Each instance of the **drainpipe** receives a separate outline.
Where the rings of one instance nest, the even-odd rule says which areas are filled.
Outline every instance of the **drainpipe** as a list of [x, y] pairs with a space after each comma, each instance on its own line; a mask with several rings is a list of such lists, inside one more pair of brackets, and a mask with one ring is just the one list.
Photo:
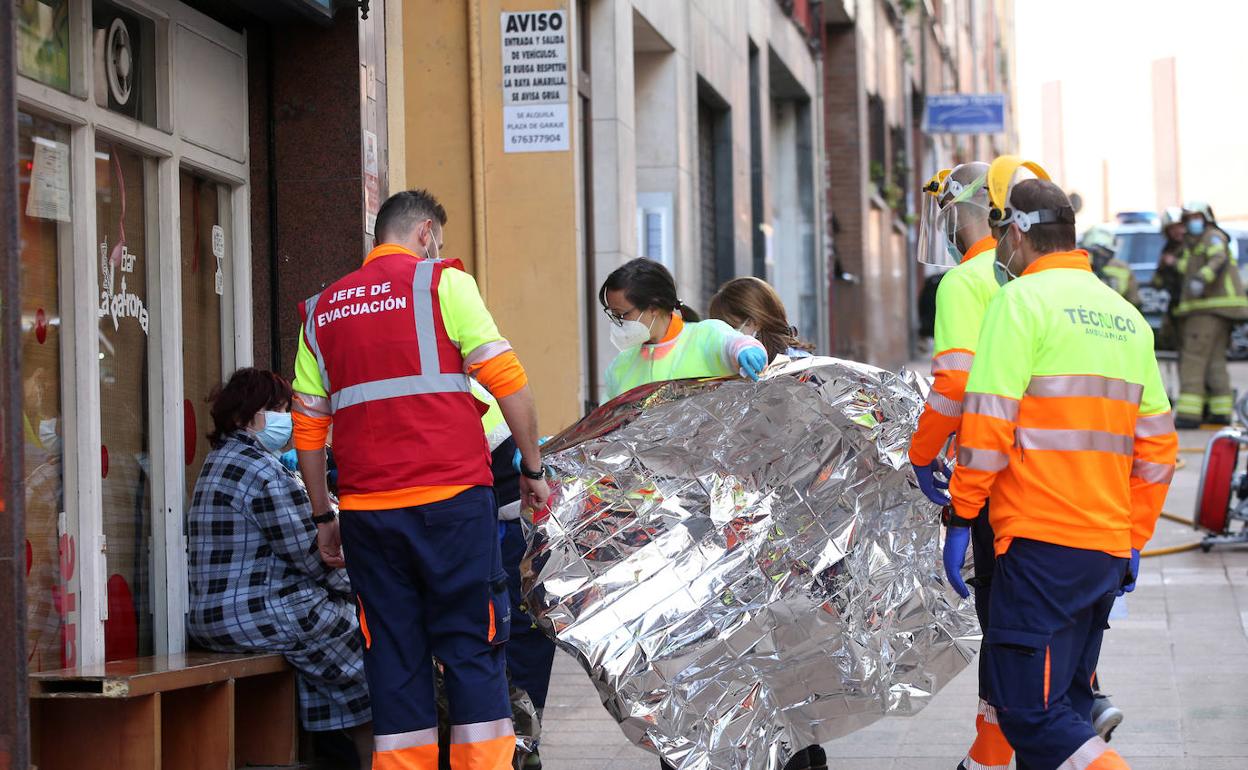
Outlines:
[[[906, 224], [907, 264], [907, 314], [908, 322], [907, 359], [913, 359], [918, 352], [917, 283], [917, 238], [915, 225]], [[903, 135], [905, 139], [905, 152], [911, 178], [918, 164], [914, 144], [913, 87], [912, 70], [914, 66], [913, 60], [919, 53], [912, 50], [908, 62], [903, 55], [902, 74], [904, 87], [903, 100]], [[907, 177], [903, 192], [907, 201], [906, 211], [911, 214], [917, 211], [914, 186]], [[902, 13], [900, 27], [903, 51], [907, 49], [909, 41], [909, 20], [907, 14]]]
[[0, 113], [0, 201], [0, 459], [0, 483], [3, 507], [0, 520], [0, 585], [5, 587], [0, 599], [0, 614], [10, 617], [8, 631], [0, 636], [0, 747], [0, 767], [28, 768], [29, 764], [29, 723], [26, 675], [24, 520], [22, 409], [22, 389], [20, 375], [20, 302], [17, 166], [16, 62], [15, 57], [15, 3], [0, 1]]
[[484, 101], [482, 81], [482, 23], [480, 2], [467, 2], [468, 21], [470, 105], [471, 161], [473, 204], [473, 246], [474, 260], [473, 271], [482, 295], [489, 302], [489, 274], [487, 268], [488, 253], [486, 247], [484, 156]]

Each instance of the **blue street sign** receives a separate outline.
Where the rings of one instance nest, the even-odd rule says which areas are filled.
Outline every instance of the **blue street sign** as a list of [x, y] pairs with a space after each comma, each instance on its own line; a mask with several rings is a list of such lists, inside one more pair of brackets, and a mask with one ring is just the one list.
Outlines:
[[926, 96], [923, 129], [926, 133], [983, 134], [1003, 133], [1005, 129], [1005, 94], [942, 94]]

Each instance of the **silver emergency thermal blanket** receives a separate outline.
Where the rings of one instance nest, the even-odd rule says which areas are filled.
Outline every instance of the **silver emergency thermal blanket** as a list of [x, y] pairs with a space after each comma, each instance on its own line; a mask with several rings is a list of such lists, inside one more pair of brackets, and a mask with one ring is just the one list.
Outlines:
[[853, 732], [885, 715], [913, 715], [972, 658], [979, 634], [972, 605], [947, 589], [941, 565], [938, 511], [914, 488], [907, 459], [908, 443], [922, 408], [925, 388], [916, 377], [832, 358], [807, 358], [772, 367], [759, 383], [736, 380], [666, 382], [637, 388], [596, 410], [547, 444], [545, 458], [555, 477], [551, 504], [530, 530], [524, 589], [538, 624], [581, 663], [627, 737], [682, 770], [779, 770], [794, 751]]

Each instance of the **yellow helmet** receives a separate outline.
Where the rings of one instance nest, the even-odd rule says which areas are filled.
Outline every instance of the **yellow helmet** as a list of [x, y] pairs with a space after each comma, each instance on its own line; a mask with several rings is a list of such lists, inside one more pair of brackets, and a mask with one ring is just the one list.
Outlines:
[[947, 168], [939, 171], [930, 178], [923, 186], [921, 191], [939, 198], [943, 189], [944, 183], [949, 174], [951, 173], [952, 169]]
[[1005, 155], [994, 160], [990, 166], [987, 178], [989, 202], [989, 220], [993, 227], [1001, 228], [1016, 223], [1022, 231], [1026, 232], [1034, 224], [1057, 221], [1057, 212], [1049, 211], [1025, 212], [1016, 212], [1010, 205], [1010, 199], [1018, 170], [1022, 167], [1032, 172], [1036, 178], [1051, 182], [1049, 174], [1036, 162], [1023, 159], [1019, 156]]

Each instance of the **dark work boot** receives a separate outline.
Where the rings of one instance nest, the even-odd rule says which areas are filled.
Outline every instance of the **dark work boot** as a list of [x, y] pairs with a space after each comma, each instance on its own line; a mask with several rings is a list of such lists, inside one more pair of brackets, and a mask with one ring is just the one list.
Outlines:
[[828, 770], [826, 751], [820, 745], [814, 744], [799, 751], [784, 765], [784, 770]]

